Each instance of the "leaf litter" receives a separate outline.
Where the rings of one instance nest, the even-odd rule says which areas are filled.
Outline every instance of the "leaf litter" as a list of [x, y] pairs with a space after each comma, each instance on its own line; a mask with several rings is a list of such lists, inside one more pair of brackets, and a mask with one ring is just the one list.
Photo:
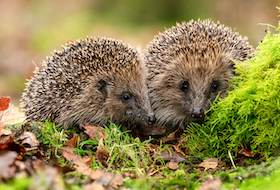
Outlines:
[[[116, 189], [124, 184], [124, 176], [133, 179], [139, 179], [139, 174], [127, 171], [121, 174], [109, 172], [119, 167], [114, 161], [116, 155], [112, 155], [112, 152], [108, 150], [104, 144], [104, 140], [108, 140], [110, 135], [105, 131], [103, 127], [86, 125], [81, 127], [88, 136], [90, 140], [96, 140], [97, 146], [93, 150], [94, 154], [90, 153], [83, 155], [77, 154], [76, 149], [79, 148], [80, 139], [78, 134], [74, 134], [72, 138], [58, 148], [58, 156], [53, 146], [48, 157], [41, 149], [41, 145], [32, 132], [27, 131], [23, 131], [20, 136], [16, 136], [9, 130], [4, 129], [4, 126], [9, 123], [1, 121], [4, 118], [12, 118], [8, 120], [18, 123], [22, 121], [21, 113], [13, 114], [16, 112], [7, 112], [12, 106], [10, 99], [0, 98], [1, 105], [0, 106], [2, 116], [4, 115], [0, 121], [2, 127], [0, 131], [0, 168], [4, 168], [0, 172], [0, 181], [15, 178], [20, 172], [27, 176], [35, 176], [37, 183], [31, 184], [32, 188], [40, 186], [46, 178], [48, 182], [44, 184], [46, 188], [56, 189], [65, 188], [59, 184], [63, 181], [62, 174], [70, 176], [74, 171], [87, 178], [82, 185], [84, 189]], [[180, 163], [189, 163], [188, 157], [189, 155], [187, 148], [183, 149], [181, 145], [185, 143], [181, 140], [185, 137], [180, 129], [174, 132], [165, 137], [158, 138], [150, 141], [151, 144], [147, 147], [154, 162], [146, 168], [147, 175], [155, 179], [169, 178], [167, 174], [159, 172], [167, 168], [175, 172], [181, 172]], [[213, 174], [224, 163], [216, 158], [209, 158], [198, 164], [190, 164], [198, 161], [191, 161], [184, 174], [191, 169], [199, 168], [202, 171], [206, 171]], [[201, 190], [210, 189], [214, 190], [219, 189], [221, 183], [220, 179], [202, 179], [202, 183]], [[99, 169], [91, 169], [94, 163], [100, 163]], [[69, 162], [63, 166], [60, 163], [64, 159]], [[166, 163], [166, 167], [162, 166], [158, 167], [157, 165], [162, 163], [162, 161]], [[157, 135], [162, 134], [166, 131], [162, 129], [159, 133], [152, 132]], [[239, 153], [244, 155], [249, 154], [248, 151], [243, 152], [239, 150]], [[70, 136], [65, 133], [64, 137]], [[142, 154], [139, 149], [139, 154]], [[60, 139], [58, 142], [62, 142]]]

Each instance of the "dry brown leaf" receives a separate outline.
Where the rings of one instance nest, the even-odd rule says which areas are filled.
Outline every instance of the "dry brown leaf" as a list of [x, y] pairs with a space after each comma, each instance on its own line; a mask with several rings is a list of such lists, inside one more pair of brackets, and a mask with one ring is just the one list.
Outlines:
[[23, 161], [15, 160], [15, 163], [14, 163], [17, 167], [18, 168], [17, 171], [31, 171], [32, 169], [32, 168], [28, 163], [27, 165], [26, 161]]
[[93, 183], [85, 185], [84, 187], [83, 185], [84, 190], [105, 190], [104, 186], [98, 183], [93, 182]]
[[95, 156], [93, 154], [92, 156], [84, 157], [82, 158], [82, 162], [84, 162], [89, 168], [93, 163], [93, 161]]
[[1, 129], [0, 127], [0, 136], [5, 135], [11, 135], [12, 131], [11, 133], [11, 130], [5, 129]]
[[19, 108], [14, 106], [14, 105], [10, 103], [8, 109], [4, 110], [5, 111], [0, 111], [0, 128], [3, 128], [5, 125], [10, 124], [16, 124], [24, 121], [26, 117], [25, 116], [24, 112], [19, 112]]
[[[14, 142], [14, 141], [11, 135], [2, 135], [0, 138], [0, 150], [6, 150], [15, 151], [19, 153], [20, 155], [26, 152], [26, 148]], [[22, 158], [17, 158], [20, 159]]]
[[78, 165], [76, 166], [75, 167], [76, 171], [77, 171], [82, 174], [88, 176], [92, 179], [97, 179], [103, 176], [103, 172], [100, 170], [93, 170], [86, 164], [79, 160], [77, 160], [74, 162]]
[[0, 150], [4, 150], [8, 148], [9, 143], [14, 143], [14, 141], [12, 137], [10, 136], [12, 135], [1, 135], [0, 138]]
[[[32, 132], [24, 131], [24, 132], [19, 138], [19, 140], [22, 140], [21, 145], [23, 145], [25, 147], [29, 147], [34, 148], [32, 147], [37, 147], [39, 146], [39, 142], [36, 138], [36, 137]], [[28, 145], [30, 146], [25, 146]]]
[[157, 143], [161, 141], [163, 143], [167, 143], [167, 142], [171, 144], [178, 144], [181, 139], [185, 137], [182, 134], [183, 131], [179, 129], [177, 129], [177, 130], [171, 133], [166, 137], [159, 138], [154, 140], [153, 142], [157, 142]]
[[99, 142], [99, 144], [97, 148], [97, 150], [95, 154], [96, 155], [96, 159], [100, 161], [104, 167], [107, 167], [108, 166], [107, 161], [109, 157], [109, 151], [104, 147], [103, 142], [103, 138], [101, 138]]
[[17, 168], [14, 163], [18, 156], [18, 154], [16, 152], [12, 151], [0, 151], [0, 169], [1, 167], [0, 174], [0, 179], [4, 178], [6, 179], [14, 176]]
[[61, 176], [59, 172], [56, 168], [48, 166], [44, 166], [46, 167], [42, 170], [37, 171], [34, 177], [34, 181], [31, 185], [30, 183], [29, 189], [44, 189], [59, 190], [64, 189]]
[[204, 161], [197, 166], [202, 167], [204, 167], [205, 172], [206, 171], [211, 168], [214, 169], [216, 169], [218, 165], [218, 161], [219, 162], [217, 158], [209, 158], [204, 160], [202, 160]]
[[106, 134], [105, 130], [102, 127], [98, 126], [81, 126], [85, 129], [84, 133], [85, 133], [90, 137], [96, 140], [97, 141], [98, 141], [102, 138], [105, 138]]
[[68, 146], [63, 146], [65, 147], [61, 147], [60, 149], [63, 157], [68, 161], [74, 161], [80, 158], [79, 157], [79, 156], [75, 154], [73, 148]]
[[8, 97], [4, 97], [4, 96], [0, 98], [0, 111], [4, 111], [4, 110], [8, 109], [9, 105], [9, 104], [11, 101], [12, 100]]
[[[158, 124], [151, 124], [153, 125], [149, 125], [149, 127], [140, 127], [132, 128], [131, 134], [135, 137], [140, 137], [156, 135], [163, 135], [166, 131], [166, 127], [162, 126]], [[129, 130], [131, 129], [126, 129]]]
[[179, 166], [178, 163], [177, 163], [173, 161], [169, 162], [168, 165], [169, 169], [176, 170], [180, 167]]
[[219, 179], [210, 179], [207, 181], [202, 183], [202, 187], [201, 185], [198, 190], [220, 190], [221, 188], [221, 180]]
[[178, 163], [184, 161], [185, 159], [186, 158], [181, 156], [172, 149], [170, 147], [171, 154], [170, 156], [170, 152], [168, 150], [164, 150], [161, 152], [161, 156], [162, 156], [164, 161], [173, 161]]
[[78, 134], [75, 134], [74, 137], [67, 141], [64, 145], [64, 146], [68, 146], [74, 148], [78, 147], [77, 146], [78, 138]]
[[115, 189], [119, 187], [118, 186], [123, 184], [123, 179], [122, 175], [117, 174], [113, 173], [106, 172], [102, 177], [97, 180], [98, 182], [103, 184], [105, 186], [109, 186], [115, 188]]
[[119, 187], [117, 186], [123, 184], [123, 178], [121, 175], [107, 172], [104, 173], [100, 170], [93, 170], [84, 163], [82, 161], [78, 161], [76, 162], [77, 166], [75, 167], [78, 172], [84, 175], [88, 176], [92, 179], [95, 180], [95, 183], [101, 184], [105, 186], [109, 186], [115, 188]]
[[163, 177], [163, 175], [159, 173], [155, 173], [152, 177], [156, 178]]
[[137, 178], [138, 176], [134, 173], [126, 172], [122, 174], [125, 175], [125, 176], [130, 178], [133, 179]]
[[261, 153], [253, 153], [252, 150], [248, 149], [244, 149], [238, 148], [238, 151], [236, 151], [240, 154], [244, 155], [248, 157], [254, 157], [256, 155], [261, 155]]
[[105, 172], [105, 173], [100, 170], [93, 170], [83, 162], [79, 160], [76, 160], [76, 162], [77, 166], [75, 166], [76, 170], [77, 171], [82, 174], [88, 176], [92, 179], [96, 181], [94, 182], [97, 183], [101, 184], [105, 186], [109, 186], [115, 188], [119, 187], [117, 186], [123, 184], [123, 178], [120, 174], [116, 174], [108, 172]]
[[35, 159], [37, 160], [32, 160], [32, 165], [35, 171], [40, 170], [44, 170], [46, 165], [45, 164], [42, 160], [41, 160]]

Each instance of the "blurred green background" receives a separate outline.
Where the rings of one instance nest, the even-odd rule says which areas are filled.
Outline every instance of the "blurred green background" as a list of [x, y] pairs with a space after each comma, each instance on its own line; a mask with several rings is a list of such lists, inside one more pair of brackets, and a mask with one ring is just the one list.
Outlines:
[[0, 96], [10, 96], [14, 104], [18, 105], [21, 94], [24, 89], [24, 84], [28, 78], [30, 78], [36, 65], [40, 66], [41, 61], [55, 49], [60, 49], [68, 40], [72, 40], [88, 36], [104, 36], [119, 39], [134, 46], [138, 46], [145, 48], [147, 43], [159, 32], [174, 25], [178, 22], [201, 19], [211, 18], [215, 21], [219, 20], [221, 23], [236, 29], [241, 35], [248, 36], [251, 44], [256, 47], [265, 35], [266, 26], [258, 25], [258, 23], [267, 23], [277, 26], [279, 13], [275, 6], [280, 6], [279, 0], [113, 0], [14, 0], [0, 0]]

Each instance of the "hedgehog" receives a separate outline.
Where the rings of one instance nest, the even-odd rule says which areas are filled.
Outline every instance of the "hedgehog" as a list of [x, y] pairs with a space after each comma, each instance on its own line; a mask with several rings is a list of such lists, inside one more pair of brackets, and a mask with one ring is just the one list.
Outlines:
[[249, 59], [253, 56], [254, 49], [247, 40], [247, 37], [243, 37], [229, 27], [223, 25], [218, 22], [214, 23], [210, 18], [206, 20], [201, 20], [178, 23], [174, 26], [155, 36], [149, 44], [144, 52], [144, 56], [146, 60], [149, 74], [147, 83], [152, 106], [156, 117], [159, 124], [184, 129], [192, 122], [199, 123], [203, 123], [205, 112], [209, 109], [211, 104], [219, 94], [220, 99], [225, 97], [232, 77], [236, 75], [234, 71], [236, 62], [242, 62]]
[[61, 51], [53, 51], [52, 56], [47, 57], [42, 63], [42, 68], [36, 67], [34, 77], [27, 81], [25, 92], [23, 92], [21, 100], [21, 106], [25, 112], [27, 124], [36, 121], [43, 122], [48, 121], [55, 122], [59, 126], [69, 127], [69, 126], [85, 124], [103, 125], [112, 122], [129, 126], [149, 125], [155, 123], [155, 117], [150, 104], [146, 82], [147, 72], [143, 57], [138, 50], [118, 40], [101, 37], [96, 37], [76, 40], [66, 44]]

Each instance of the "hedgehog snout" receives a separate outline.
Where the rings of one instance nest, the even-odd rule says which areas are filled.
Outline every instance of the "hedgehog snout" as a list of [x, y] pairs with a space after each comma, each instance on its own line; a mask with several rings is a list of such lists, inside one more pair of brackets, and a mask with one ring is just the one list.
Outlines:
[[198, 107], [194, 107], [191, 114], [192, 118], [196, 119], [200, 119], [203, 120], [204, 118], [204, 112], [202, 108]]
[[155, 115], [148, 114], [146, 120], [147, 124], [151, 125], [155, 123], [156, 121]]

